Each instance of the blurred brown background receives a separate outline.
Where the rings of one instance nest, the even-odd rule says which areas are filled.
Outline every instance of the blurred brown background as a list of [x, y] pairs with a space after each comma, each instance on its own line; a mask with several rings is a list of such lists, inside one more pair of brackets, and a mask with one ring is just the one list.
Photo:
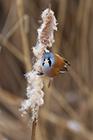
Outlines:
[[93, 81], [93, 17], [93, 0], [42, 0], [0, 0], [0, 64], [0, 140], [30, 140], [31, 134], [31, 130], [29, 125], [29, 121], [28, 117], [21, 118], [19, 110], [20, 104], [25, 96], [26, 90], [26, 80], [24, 74], [31, 69], [32, 61], [33, 61], [32, 56], [33, 57], [31, 48], [35, 45], [36, 41], [37, 33], [37, 28], [41, 25], [41, 20], [40, 16], [43, 10], [47, 8], [51, 2], [52, 11], [53, 10], [57, 19], [58, 25], [58, 30], [55, 34], [55, 40], [54, 47], [55, 51], [69, 60], [71, 64], [71, 68], [69, 73], [55, 77], [51, 87], [49, 88], [46, 87], [45, 104], [41, 107], [40, 111], [39, 122], [37, 127], [36, 136], [36, 140], [93, 140]]

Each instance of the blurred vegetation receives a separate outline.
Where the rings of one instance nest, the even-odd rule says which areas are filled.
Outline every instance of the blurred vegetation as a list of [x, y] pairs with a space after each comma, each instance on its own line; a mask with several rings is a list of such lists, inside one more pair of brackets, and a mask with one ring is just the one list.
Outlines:
[[0, 55], [0, 140], [30, 140], [31, 134], [31, 130], [29, 126], [29, 116], [21, 118], [19, 110], [20, 104], [25, 96], [26, 90], [26, 80], [24, 75], [27, 71], [31, 70], [32, 61], [33, 56], [31, 48], [35, 45], [36, 41], [37, 33], [37, 28], [40, 26], [41, 22], [40, 16], [42, 12], [42, 10], [46, 9], [51, 2], [52, 11], [53, 9], [58, 22], [58, 30], [55, 34], [55, 39], [54, 48], [56, 52], [68, 59], [71, 63], [71, 68], [69, 73], [56, 77], [53, 82], [50, 88], [46, 87], [45, 104], [40, 110], [39, 122], [37, 128], [36, 136], [36, 140], [93, 140], [93, 85], [92, 87], [93, 81], [93, 1], [91, 0], [40, 0], [0, 0], [0, 48], [1, 46]]

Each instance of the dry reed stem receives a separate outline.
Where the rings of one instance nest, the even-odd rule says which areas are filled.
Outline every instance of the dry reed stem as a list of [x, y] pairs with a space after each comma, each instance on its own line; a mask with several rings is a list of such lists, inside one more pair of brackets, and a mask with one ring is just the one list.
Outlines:
[[[20, 114], [17, 108], [18, 108], [19, 105], [22, 100], [22, 99], [11, 93], [3, 89], [0, 89], [0, 103], [4, 104], [4, 105], [11, 113], [12, 111], [12, 115], [13, 114], [17, 117], [21, 116], [20, 115]], [[21, 117], [20, 120], [21, 121], [22, 121]]]
[[10, 43], [8, 39], [12, 36], [20, 25], [20, 22], [24, 22], [24, 19], [25, 21], [27, 16], [25, 15], [20, 19], [19, 20], [11, 29], [4, 37], [3, 34], [0, 34], [0, 42], [2, 46], [3, 47], [7, 48], [9, 52], [10, 51], [16, 58], [17, 56], [17, 60], [18, 59], [23, 63], [24, 63], [23, 58], [23, 56], [17, 48], [14, 47], [16, 46], [12, 46], [14, 45]]
[[16, 22], [18, 23], [14, 23], [16, 24], [8, 31], [10, 32], [7, 32], [6, 36], [5, 34], [6, 39], [9, 39], [16, 31], [20, 26], [20, 22], [24, 22], [27, 18], [27, 15], [25, 15], [19, 19], [20, 20]]
[[35, 119], [32, 123], [32, 129], [31, 136], [31, 140], [35, 140], [36, 134], [37, 121], [37, 119]]
[[[40, 126], [38, 122], [37, 124], [36, 131], [37, 131], [36, 140], [43, 140], [41, 132], [42, 131], [41, 128], [41, 124]], [[44, 140], [46, 140], [45, 137]]]
[[51, 96], [55, 98], [59, 105], [67, 112], [69, 116], [73, 118], [74, 120], [81, 121], [77, 113], [76, 114], [76, 110], [75, 112], [74, 110], [69, 104], [66, 100], [62, 93], [61, 92], [61, 96], [59, 92], [58, 94], [58, 92], [55, 88], [51, 88], [50, 92], [51, 92], [52, 95]]
[[88, 86], [83, 83], [80, 77], [74, 70], [75, 69], [70, 68], [70, 71], [69, 72], [71, 76], [78, 86], [79, 88], [86, 97], [87, 95], [87, 106], [88, 104], [91, 109], [93, 106], [93, 96], [92, 91], [89, 90]]
[[[62, 107], [63, 107], [65, 111], [69, 114], [72, 119], [73, 120], [77, 121], [80, 125], [82, 129], [81, 130], [80, 135], [81, 135], [89, 140], [92, 140], [92, 133], [87, 129], [82, 121], [79, 117], [78, 115], [73, 109], [67, 102], [64, 98], [64, 97], [59, 94], [57, 90], [52, 88], [50, 92], [52, 91], [53, 94], [52, 95], [58, 102], [61, 106]], [[63, 128], [63, 126], [68, 127], [66, 123], [65, 125], [63, 122], [62, 126]], [[48, 115], [48, 113], [47, 115], [45, 111], [43, 112], [46, 114], [43, 114], [44, 116]], [[58, 118], [59, 122], [62, 122], [59, 117]], [[53, 117], [52, 120], [53, 122], [53, 118], [56, 118], [54, 116], [56, 115], [52, 116]], [[42, 112], [41, 110], [41, 115], [42, 115], [43, 110]], [[49, 112], [50, 118], [51, 116]], [[61, 124], [57, 122], [59, 125]], [[54, 121], [56, 122], [55, 119]], [[64, 120], [63, 118], [62, 120]]]
[[14, 45], [9, 42], [6, 38], [7, 37], [4, 37], [1, 33], [0, 36], [0, 42], [1, 46], [7, 48], [8, 50], [9, 51], [18, 59], [22, 62], [24, 62], [22, 57], [23, 57], [21, 53], [20, 53], [18, 49], [16, 49]]
[[[58, 27], [59, 29], [57, 33], [56, 34], [55, 40], [56, 39], [55, 44], [56, 48], [55, 46], [55, 51], [58, 52], [62, 46], [62, 35], [64, 28], [65, 21], [66, 15], [66, 10], [67, 0], [63, 1], [65, 0], [59, 0], [59, 4], [58, 13]], [[60, 15], [60, 13], [61, 13], [61, 14]]]
[[76, 131], [75, 130], [70, 128], [68, 124], [69, 124], [70, 120], [65, 119], [60, 117], [55, 114], [48, 111], [49, 110], [44, 110], [44, 108], [41, 112], [41, 118], [43, 118], [54, 124], [59, 126], [61, 129], [66, 128], [74, 133], [78, 135], [83, 136], [83, 138], [87, 139], [88, 140], [92, 140], [93, 139], [93, 135], [86, 127], [85, 129], [85, 125], [84, 127], [81, 123], [79, 123], [80, 127], [80, 130]]
[[[31, 66], [30, 55], [29, 45], [27, 35], [24, 29], [24, 26], [22, 21], [20, 21], [20, 31], [22, 40], [23, 54], [24, 52], [23, 56], [24, 55], [23, 59], [24, 57], [25, 67], [26, 65], [26, 70], [27, 72], [31, 70]], [[19, 19], [21, 19], [24, 15], [24, 5], [23, 0], [17, 0], [17, 6]]]
[[[56, 100], [62, 108], [66, 109], [65, 110], [69, 115], [71, 117], [76, 120], [80, 120], [80, 117], [79, 119], [78, 115], [74, 110], [68, 103], [63, 96], [63, 93], [61, 96], [58, 92], [58, 95], [56, 90], [57, 89], [55, 89], [52, 95]], [[53, 89], [52, 90], [53, 92]]]
[[77, 84], [78, 86], [85, 95], [90, 96], [90, 91], [88, 87], [87, 86], [86, 84], [85, 86], [81, 79], [79, 75], [75, 72], [73, 68], [70, 68], [69, 72], [72, 77]]

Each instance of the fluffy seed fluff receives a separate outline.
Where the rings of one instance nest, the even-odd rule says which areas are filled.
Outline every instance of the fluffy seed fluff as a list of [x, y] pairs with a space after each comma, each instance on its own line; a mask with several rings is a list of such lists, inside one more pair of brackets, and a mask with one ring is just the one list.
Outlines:
[[32, 115], [32, 121], [33, 121], [38, 118], [38, 115], [39, 107], [43, 105], [44, 103], [44, 98], [43, 100], [44, 94], [44, 93], [43, 89], [44, 85], [42, 76], [38, 75], [38, 72], [42, 72], [42, 69], [40, 64], [41, 60], [42, 57], [44, 52], [47, 48], [47, 47], [51, 48], [54, 41], [54, 30], [57, 30], [56, 24], [57, 26], [55, 15], [54, 17], [54, 13], [51, 9], [47, 9], [43, 11], [41, 17], [43, 22], [42, 23], [41, 27], [37, 30], [38, 34], [36, 46], [33, 47], [33, 53], [36, 58], [36, 61], [34, 65], [33, 64], [33, 69], [32, 71], [25, 74], [25, 76], [27, 80], [27, 95], [26, 93], [27, 99], [24, 100], [21, 105], [21, 109], [20, 109], [23, 113], [27, 113], [29, 109], [30, 111], [31, 109]]
[[38, 40], [36, 45], [37, 46], [33, 47], [33, 52], [36, 57], [39, 58], [43, 55], [44, 50], [48, 49], [47, 48], [47, 47], [51, 48], [53, 43], [54, 43], [54, 30], [57, 30], [56, 24], [57, 26], [55, 15], [54, 17], [54, 12], [52, 10], [48, 9], [47, 9], [45, 10], [44, 11], [41, 16], [43, 22], [41, 26], [37, 31], [38, 32], [38, 36], [37, 40]]

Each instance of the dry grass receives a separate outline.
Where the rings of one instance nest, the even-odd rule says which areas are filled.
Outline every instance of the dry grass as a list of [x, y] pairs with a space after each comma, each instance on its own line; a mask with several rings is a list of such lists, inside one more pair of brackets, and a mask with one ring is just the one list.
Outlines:
[[[70, 140], [93, 140], [93, 85], [92, 87], [93, 80], [93, 0], [51, 0], [52, 9], [53, 9], [58, 20], [58, 31], [55, 35], [56, 43], [55, 41], [54, 47], [55, 51], [64, 56], [71, 62], [71, 67], [70, 72], [64, 75], [61, 75], [55, 78], [50, 88], [46, 86], [45, 105], [41, 108], [40, 113], [40, 119], [36, 131], [36, 140], [63, 140], [61, 139]], [[0, 21], [0, 45], [2, 48], [0, 54], [0, 140], [4, 140], [5, 138], [9, 140], [31, 140], [31, 128], [29, 125], [29, 116], [21, 118], [19, 110], [20, 104], [25, 96], [26, 85], [26, 81], [24, 77], [24, 73], [31, 69], [32, 61], [33, 61], [32, 56], [33, 58], [31, 47], [35, 45], [36, 37], [36, 30], [39, 25], [40, 17], [41, 12], [49, 5], [50, 1], [36, 0], [15, 0], [7, 0], [7, 4], [5, 0], [0, 0], [1, 13], [2, 13]], [[69, 121], [75, 124], [75, 121], [79, 126], [79, 130], [76, 129], [77, 125], [73, 130], [69, 125]]]

